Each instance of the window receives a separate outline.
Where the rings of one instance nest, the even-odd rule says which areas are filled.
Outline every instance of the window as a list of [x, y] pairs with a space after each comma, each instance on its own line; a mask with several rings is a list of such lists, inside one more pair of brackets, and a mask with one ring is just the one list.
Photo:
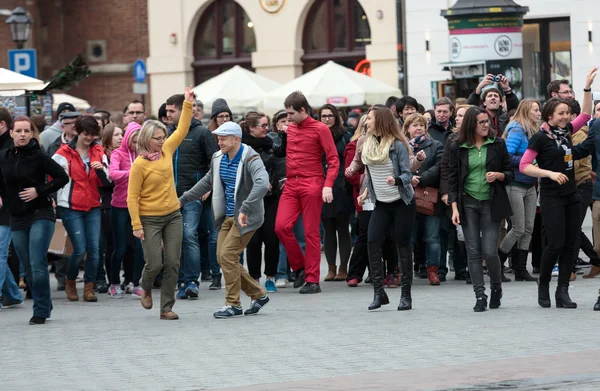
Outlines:
[[353, 69], [365, 56], [365, 46], [371, 43], [370, 29], [367, 17], [358, 0], [321, 0], [314, 3], [308, 13], [304, 28], [303, 43], [304, 54], [303, 59], [305, 73], [331, 60]]
[[558, 19], [547, 19], [525, 20], [523, 28], [523, 53], [524, 97], [544, 101], [546, 100], [546, 87], [551, 80], [562, 79], [572, 80], [570, 21], [568, 17]]
[[233, 0], [219, 0], [213, 2], [204, 12], [200, 18], [194, 40], [194, 60], [193, 65], [195, 76], [195, 83], [199, 84], [229, 69], [236, 64], [251, 70], [251, 53], [256, 51], [256, 40], [253, 28], [253, 24], [242, 8]]

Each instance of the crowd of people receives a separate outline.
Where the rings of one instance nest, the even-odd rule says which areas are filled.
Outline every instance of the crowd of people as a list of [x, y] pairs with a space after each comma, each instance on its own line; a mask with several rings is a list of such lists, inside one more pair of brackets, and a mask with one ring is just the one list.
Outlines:
[[[0, 108], [0, 283], [3, 307], [22, 304], [23, 293], [34, 302], [30, 324], [42, 324], [51, 316], [52, 306], [48, 260], [52, 264], [59, 291], [65, 291], [68, 301], [79, 301], [78, 278], [83, 269], [83, 302], [96, 302], [100, 293], [115, 299], [138, 298], [145, 309], [153, 308], [152, 289], [160, 289], [160, 319], [176, 320], [175, 300], [198, 299], [200, 282], [210, 282], [209, 290], [219, 290], [225, 281], [225, 305], [214, 313], [215, 319], [257, 314], [270, 300], [268, 293], [293, 286], [302, 294], [321, 293], [321, 251], [329, 267], [323, 281], [345, 281], [349, 288], [363, 283], [373, 285], [374, 295], [369, 311], [391, 303], [385, 288], [400, 288], [399, 310], [411, 310], [413, 274], [439, 287], [452, 269], [456, 279], [473, 285], [476, 312], [500, 308], [504, 284], [512, 280], [505, 275], [513, 272], [515, 281], [537, 281], [539, 306], [551, 307], [550, 282], [553, 275], [558, 279], [554, 305], [559, 308], [577, 308], [568, 292], [580, 266], [591, 266], [584, 278], [600, 277], [600, 202], [600, 182], [595, 182], [600, 139], [600, 102], [593, 102], [591, 90], [597, 68], [587, 75], [580, 104], [567, 79], [550, 82], [546, 103], [517, 99], [504, 75], [486, 75], [468, 99], [455, 102], [443, 97], [428, 111], [412, 97], [392, 98], [363, 110], [346, 111], [329, 103], [314, 109], [301, 92], [291, 93], [273, 117], [251, 110], [237, 123], [225, 99], [213, 101], [208, 127], [203, 125], [203, 106], [189, 87], [164, 101], [155, 120], [146, 118], [144, 103], [132, 100], [118, 120], [103, 110], [81, 115], [70, 103], [59, 104], [56, 123], [48, 127], [23, 115], [13, 119], [5, 108]], [[53, 257], [47, 253], [59, 218], [73, 246], [69, 257]], [[588, 208], [593, 211], [593, 242], [580, 230]], [[250, 306], [243, 312], [240, 291], [250, 297]], [[589, 264], [578, 257], [580, 248], [591, 259]], [[487, 296], [484, 275], [489, 275], [490, 289]], [[532, 275], [527, 266], [531, 250]], [[593, 309], [600, 310], [600, 296]]]

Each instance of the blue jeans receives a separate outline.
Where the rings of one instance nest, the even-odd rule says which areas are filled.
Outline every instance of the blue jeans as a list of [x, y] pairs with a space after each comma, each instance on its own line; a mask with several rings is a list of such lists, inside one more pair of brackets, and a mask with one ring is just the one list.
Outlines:
[[0, 290], [5, 300], [12, 302], [22, 301], [23, 299], [22, 295], [11, 271], [8, 265], [8, 253], [11, 240], [11, 231], [9, 226], [0, 226]]
[[440, 240], [440, 235], [441, 217], [437, 216], [428, 216], [417, 213], [411, 241], [411, 247], [414, 248], [417, 240], [418, 231], [418, 226], [422, 224], [423, 226], [423, 237], [422, 239], [425, 244], [425, 251], [427, 266], [440, 266], [441, 249]]
[[[278, 264], [277, 273], [275, 277], [276, 280], [281, 279], [288, 279], [288, 268], [287, 253], [283, 244], [280, 242], [279, 246], [280, 252], [279, 260]], [[304, 227], [303, 222], [302, 215], [299, 215], [298, 219], [293, 229], [293, 233], [301, 248], [304, 253], [306, 250], [306, 245], [304, 231]]]
[[111, 213], [112, 232], [114, 245], [113, 253], [113, 257], [110, 263], [109, 277], [110, 283], [116, 285], [120, 284], [120, 273], [126, 252], [128, 242], [132, 239], [135, 243], [135, 257], [133, 266], [132, 281], [135, 286], [138, 286], [144, 266], [144, 256], [141, 241], [133, 236], [130, 214], [127, 208], [119, 208], [113, 207]]
[[183, 206], [182, 210], [183, 226], [183, 234], [182, 247], [178, 283], [188, 285], [192, 282], [198, 283], [200, 272], [200, 260], [201, 254], [198, 239], [198, 227], [200, 223], [202, 212], [202, 203], [199, 199]]
[[101, 229], [101, 212], [99, 207], [92, 209], [88, 212], [78, 211], [71, 209], [59, 207], [63, 224], [73, 245], [73, 251], [68, 261], [67, 270], [67, 280], [75, 280], [79, 273], [79, 267], [87, 251], [87, 256], [84, 269], [84, 282], [96, 282], [96, 277], [99, 259], [99, 248]]
[[54, 221], [46, 220], [36, 220], [28, 228], [12, 232], [14, 247], [17, 255], [20, 261], [25, 267], [26, 277], [28, 284], [32, 291], [33, 303], [33, 316], [45, 318], [49, 318], [53, 308], [50, 290], [50, 284], [47, 260], [48, 249], [54, 232], [55, 226]]
[[200, 220], [200, 225], [201, 229], [204, 233], [204, 237], [200, 238], [201, 262], [202, 265], [207, 265], [210, 269], [212, 277], [216, 278], [220, 278], [221, 274], [220, 271], [220, 267], [217, 261], [216, 252], [218, 235], [218, 231], [215, 226], [214, 219], [210, 202], [204, 202]]

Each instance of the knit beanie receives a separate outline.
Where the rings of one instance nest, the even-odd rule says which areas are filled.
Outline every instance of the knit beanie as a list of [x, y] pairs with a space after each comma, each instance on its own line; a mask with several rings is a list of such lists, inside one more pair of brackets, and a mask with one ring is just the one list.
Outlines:
[[227, 103], [224, 99], [218, 98], [220, 99], [217, 99], [213, 102], [211, 116], [211, 120], [221, 113], [225, 112], [229, 113], [230, 117], [233, 118], [233, 115], [227, 104]]

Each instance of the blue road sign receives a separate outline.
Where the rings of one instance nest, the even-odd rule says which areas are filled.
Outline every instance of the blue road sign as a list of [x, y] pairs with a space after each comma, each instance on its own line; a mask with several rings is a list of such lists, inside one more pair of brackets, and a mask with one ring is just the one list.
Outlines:
[[145, 80], [147, 75], [146, 66], [146, 65], [144, 61], [140, 59], [135, 62], [133, 68], [133, 72], [134, 78], [136, 83], [143, 83]]
[[20, 49], [16, 50], [8, 50], [9, 58], [9, 69], [14, 72], [27, 76], [34, 78], [37, 78], [37, 58], [35, 49]]

